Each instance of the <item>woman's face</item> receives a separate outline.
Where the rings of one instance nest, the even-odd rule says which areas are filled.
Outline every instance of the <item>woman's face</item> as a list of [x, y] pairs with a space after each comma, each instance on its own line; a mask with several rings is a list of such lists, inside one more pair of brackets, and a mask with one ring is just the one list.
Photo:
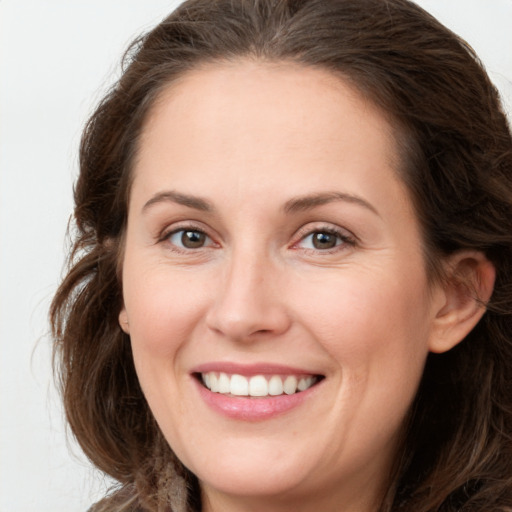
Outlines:
[[199, 479], [209, 506], [223, 510], [242, 510], [241, 501], [271, 502], [287, 510], [304, 510], [310, 499], [318, 510], [338, 510], [341, 502], [363, 511], [373, 507], [387, 481], [403, 420], [413, 399], [435, 331], [433, 324], [443, 298], [441, 291], [427, 283], [419, 226], [408, 193], [398, 176], [399, 161], [391, 127], [381, 113], [344, 82], [325, 71], [292, 65], [243, 62], [201, 68], [183, 77], [162, 94], [147, 120], [134, 170], [123, 269], [124, 308], [119, 316], [123, 329], [130, 334], [137, 374], [150, 407], [174, 452]]

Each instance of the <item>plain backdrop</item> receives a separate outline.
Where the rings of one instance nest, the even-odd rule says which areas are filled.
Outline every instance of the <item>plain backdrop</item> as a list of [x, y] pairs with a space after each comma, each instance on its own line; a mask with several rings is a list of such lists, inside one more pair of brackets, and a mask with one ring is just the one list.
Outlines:
[[[177, 0], [0, 0], [0, 512], [82, 512], [104, 493], [110, 482], [92, 469], [66, 430], [59, 399], [51, 375], [51, 342], [48, 336], [47, 309], [61, 276], [66, 249], [65, 230], [72, 208], [71, 186], [77, 174], [77, 148], [82, 126], [104, 91], [118, 75], [120, 57], [131, 38], [154, 25], [177, 5]], [[420, 0], [420, 4], [469, 41], [484, 62], [491, 77], [501, 90], [510, 118], [512, 113], [512, 0]]]

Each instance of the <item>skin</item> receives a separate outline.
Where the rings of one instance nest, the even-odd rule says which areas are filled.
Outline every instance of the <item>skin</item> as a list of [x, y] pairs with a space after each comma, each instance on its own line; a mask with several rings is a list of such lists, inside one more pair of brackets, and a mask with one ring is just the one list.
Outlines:
[[[392, 128], [384, 116], [351, 87], [326, 71], [291, 65], [244, 61], [232, 64], [217, 64], [192, 71], [167, 88], [153, 107], [145, 126], [134, 171], [123, 265], [124, 307], [120, 314], [120, 325], [131, 337], [135, 366], [145, 395], [164, 435], [180, 459], [200, 480], [205, 511], [375, 511], [381, 501], [393, 463], [401, 427], [418, 386], [428, 351], [446, 351], [462, 339], [480, 317], [483, 310], [461, 296], [460, 287], [430, 283], [426, 275], [419, 225], [408, 193], [399, 177], [399, 161]], [[285, 413], [261, 422], [227, 418], [208, 407], [199, 395], [193, 368], [214, 361], [285, 364], [325, 376], [302, 404]], [[453, 258], [447, 268], [466, 269], [484, 285], [484, 296], [492, 290], [493, 268], [481, 255], [465, 253]], [[204, 244], [192, 249], [182, 245], [181, 228], [205, 233]], [[332, 248], [314, 247], [311, 234], [328, 231], [335, 244]], [[208, 212], [195, 202], [177, 200], [169, 192], [200, 198], [209, 204]], [[323, 193], [331, 199], [318, 204], [296, 199]]]

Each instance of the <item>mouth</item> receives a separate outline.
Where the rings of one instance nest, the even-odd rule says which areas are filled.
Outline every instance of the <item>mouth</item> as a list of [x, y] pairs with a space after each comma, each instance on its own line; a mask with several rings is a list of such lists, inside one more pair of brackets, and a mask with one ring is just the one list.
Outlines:
[[323, 379], [322, 375], [305, 375], [301, 374], [293, 375], [284, 375], [280, 374], [268, 375], [258, 374], [260, 375], [246, 376], [234, 373], [232, 374], [223, 372], [209, 371], [194, 374], [196, 377], [205, 388], [212, 392], [232, 397], [246, 397], [255, 398], [276, 397], [284, 395], [294, 395], [306, 391]]
[[321, 387], [326, 377], [303, 368], [264, 362], [249, 364], [245, 364], [223, 361], [206, 363], [194, 368], [191, 374], [196, 384], [199, 395], [211, 410], [231, 420], [246, 422], [259, 422], [273, 419], [289, 412], [314, 399], [318, 394], [317, 388]]

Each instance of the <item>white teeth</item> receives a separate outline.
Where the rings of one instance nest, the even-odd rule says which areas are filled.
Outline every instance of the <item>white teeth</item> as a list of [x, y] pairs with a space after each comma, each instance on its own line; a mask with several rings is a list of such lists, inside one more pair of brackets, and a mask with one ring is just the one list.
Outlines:
[[218, 378], [217, 375], [212, 373], [210, 376], [210, 386], [211, 391], [215, 392], [219, 392], [218, 382]]
[[248, 379], [240, 375], [235, 374], [231, 376], [230, 387], [230, 391], [232, 395], [241, 396], [249, 396], [249, 384]]
[[258, 376], [254, 376], [250, 378], [249, 383], [249, 396], [268, 396], [268, 384], [266, 378], [260, 375]]
[[257, 375], [249, 378], [238, 374], [229, 375], [222, 372], [209, 372], [201, 374], [204, 385], [213, 392], [238, 396], [250, 396], [254, 397], [277, 396], [285, 394], [289, 395], [309, 389], [317, 381], [316, 377], [311, 376], [305, 377], [298, 377], [293, 375], [283, 376], [277, 375], [269, 376]]
[[283, 387], [284, 392], [289, 395], [293, 394], [296, 392], [297, 388], [297, 378], [294, 376], [288, 376], [284, 382]]
[[218, 392], [221, 393], [230, 393], [230, 379], [227, 374], [223, 373], [219, 373], [218, 384]]
[[305, 378], [301, 378], [298, 383], [297, 388], [299, 391], [303, 391], [309, 388], [313, 383], [313, 379], [312, 377], [309, 377]]
[[275, 396], [283, 394], [283, 384], [282, 379], [278, 376], [272, 376], [269, 381], [268, 389], [270, 395]]

